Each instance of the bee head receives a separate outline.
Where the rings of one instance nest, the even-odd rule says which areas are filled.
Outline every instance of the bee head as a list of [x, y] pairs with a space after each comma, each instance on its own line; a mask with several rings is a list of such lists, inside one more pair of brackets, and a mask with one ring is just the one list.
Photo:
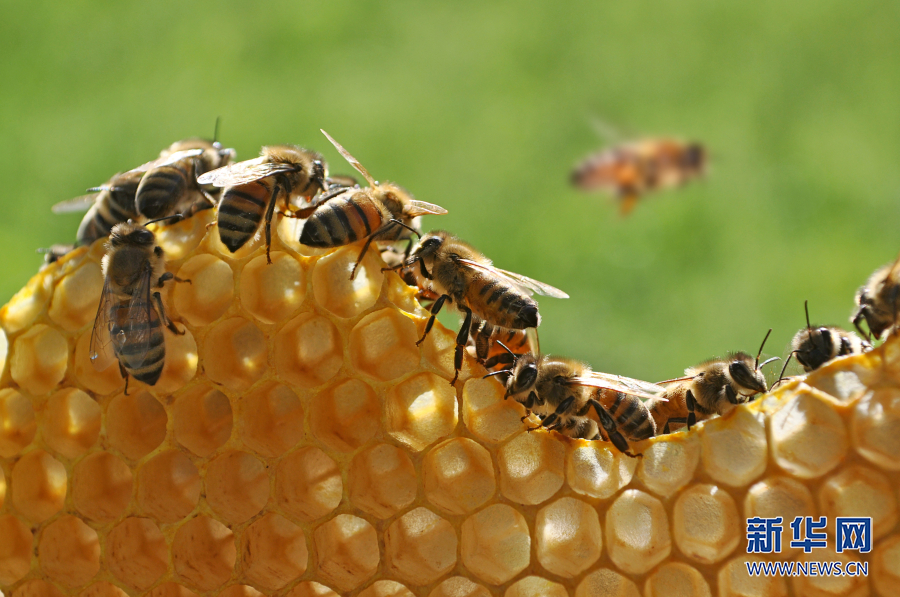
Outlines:
[[327, 170], [324, 161], [320, 159], [314, 159], [311, 164], [311, 170], [310, 179], [318, 183], [319, 187], [323, 189], [327, 188], [326, 182], [327, 174]]
[[142, 225], [130, 221], [118, 224], [111, 229], [109, 244], [114, 247], [126, 245], [151, 246], [155, 244], [155, 235], [149, 230]]
[[698, 171], [704, 167], [706, 156], [705, 148], [701, 145], [697, 143], [692, 143], [687, 146], [684, 156], [684, 160], [685, 166]]
[[738, 387], [738, 393], [748, 396], [768, 391], [765, 378], [759, 367], [754, 369], [754, 358], [745, 353], [741, 352], [733, 355], [728, 367], [731, 378]]
[[438, 231], [431, 232], [421, 237], [412, 254], [418, 259], [424, 259], [432, 256], [438, 251], [445, 241], [446, 233]]
[[536, 382], [538, 373], [537, 360], [533, 354], [530, 353], [517, 356], [516, 360], [511, 369], [511, 373], [507, 381], [507, 389], [506, 396], [514, 395], [528, 390], [534, 386]]

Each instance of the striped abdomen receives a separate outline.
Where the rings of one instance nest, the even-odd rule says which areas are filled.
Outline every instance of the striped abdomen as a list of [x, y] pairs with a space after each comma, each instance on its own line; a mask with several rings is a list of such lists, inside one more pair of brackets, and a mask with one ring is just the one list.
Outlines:
[[190, 174], [177, 164], [171, 164], [153, 169], [145, 175], [137, 189], [135, 201], [136, 209], [142, 216], [152, 219], [159, 218], [171, 215], [180, 198], [188, 191]]
[[497, 276], [489, 278], [485, 277], [476, 278], [468, 287], [465, 297], [467, 303], [474, 313], [491, 324], [513, 329], [520, 329], [537, 327], [540, 321], [537, 302], [518, 287]]
[[[491, 372], [511, 367], [514, 361], [514, 355], [518, 355], [536, 352], [525, 330], [508, 329], [494, 326], [479, 318], [473, 318], [472, 331], [471, 335], [475, 346], [476, 358], [481, 361], [484, 367]], [[506, 346], [513, 354], [506, 351], [500, 343]]]
[[[130, 300], [126, 300], [116, 305], [111, 306], [110, 320], [112, 323], [110, 331], [114, 352], [119, 362], [129, 375], [140, 381], [152, 386], [158, 381], [164, 364], [165, 356], [165, 345], [161, 321], [154, 305], [143, 302], [136, 304], [130, 304]], [[133, 313], [133, 309], [146, 310], [146, 316]]]
[[656, 433], [656, 423], [650, 413], [649, 409], [642, 400], [634, 396], [626, 395], [620, 392], [606, 390], [598, 392], [597, 399], [613, 419], [620, 434], [630, 441], [639, 441], [653, 437]]
[[272, 198], [273, 190], [266, 184], [267, 178], [246, 184], [226, 188], [219, 204], [217, 219], [220, 238], [222, 242], [231, 252], [235, 252], [255, 235], [260, 225], [269, 202]]
[[[300, 243], [309, 246], [323, 248], [341, 246], [366, 238], [381, 227], [385, 217], [382, 207], [364, 192], [347, 192], [327, 201], [316, 209], [305, 222], [299, 239]], [[378, 240], [392, 240], [392, 235], [378, 236]], [[398, 236], [402, 229], [398, 227], [396, 232]]]
[[115, 190], [104, 190], [99, 193], [96, 201], [85, 215], [79, 227], [76, 238], [79, 245], [88, 245], [99, 238], [107, 237], [114, 225], [138, 217], [135, 208], [135, 196], [138, 185], [136, 182], [132, 184], [118, 185]]

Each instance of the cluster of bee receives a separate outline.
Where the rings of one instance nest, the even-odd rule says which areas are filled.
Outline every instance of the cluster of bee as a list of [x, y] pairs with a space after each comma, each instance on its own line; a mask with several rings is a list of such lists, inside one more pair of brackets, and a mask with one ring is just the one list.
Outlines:
[[[168, 280], [189, 284], [166, 271], [164, 253], [146, 224], [177, 221], [216, 206], [216, 223], [222, 243], [232, 254], [257, 236], [264, 236], [268, 259], [274, 215], [304, 219], [298, 243], [326, 249], [361, 242], [361, 251], [349, 275], [352, 280], [362, 259], [374, 241], [388, 266], [382, 271], [396, 271], [431, 309], [420, 344], [426, 339], [440, 310], [448, 303], [463, 316], [454, 354], [456, 384], [466, 349], [505, 387], [505, 396], [519, 402], [541, 422], [538, 426], [575, 438], [609, 441], [630, 456], [632, 443], [726, 412], [768, 389], [761, 368], [778, 357], [759, 363], [768, 333], [755, 358], [741, 351], [688, 368], [683, 377], [653, 383], [597, 371], [579, 361], [540, 353], [536, 330], [542, 320], [534, 294], [568, 299], [568, 295], [555, 287], [497, 267], [477, 249], [446, 231], [421, 232], [421, 216], [447, 214], [444, 208], [417, 199], [394, 183], [379, 183], [340, 143], [321, 131], [369, 185], [364, 187], [348, 176], [331, 176], [321, 154], [292, 145], [264, 146], [259, 157], [235, 163], [235, 152], [215, 141], [187, 140], [170, 145], [157, 159], [115, 176], [88, 195], [54, 206], [55, 212], [87, 208], [75, 242], [82, 246], [109, 236], [103, 261], [104, 287], [92, 334], [90, 353], [93, 365], [101, 370], [117, 362], [127, 387], [130, 376], [150, 386], [158, 382], [165, 359], [164, 325], [174, 334], [183, 334], [166, 314], [160, 291]], [[577, 169], [574, 179], [580, 186], [609, 186], [621, 196], [625, 212], [642, 193], [684, 182], [702, 172], [705, 152], [700, 145], [669, 141], [633, 143], [590, 159]], [[864, 321], [877, 337], [895, 328], [900, 286], [897, 263], [876, 272], [858, 294], [854, 324]], [[810, 326], [793, 338], [792, 353], [808, 372], [834, 357], [870, 349], [872, 344], [840, 328]], [[407, 242], [405, 250], [397, 249], [397, 242]]]

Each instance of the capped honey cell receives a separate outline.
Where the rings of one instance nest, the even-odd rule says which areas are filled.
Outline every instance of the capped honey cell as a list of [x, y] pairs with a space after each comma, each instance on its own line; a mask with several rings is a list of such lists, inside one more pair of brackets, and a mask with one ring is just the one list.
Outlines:
[[359, 593], [359, 597], [414, 597], [414, 594], [405, 586], [399, 582], [387, 580], [381, 580], [374, 583]]
[[540, 504], [555, 494], [564, 483], [564, 469], [565, 447], [548, 432], [523, 432], [507, 443], [500, 449], [499, 456], [500, 484], [503, 495], [515, 503], [532, 504]]
[[791, 399], [783, 403], [777, 411], [772, 415], [770, 427], [770, 438], [773, 458], [780, 467], [792, 475], [802, 478], [813, 478], [823, 475], [837, 466], [845, 454], [849, 443], [843, 421], [828, 401], [810, 392], [801, 392]]
[[620, 453], [609, 445], [601, 442], [585, 442], [584, 444], [570, 446], [566, 458], [566, 478], [569, 485], [576, 493], [593, 498], [604, 499], [611, 497], [620, 489], [630, 483], [639, 460]]
[[437, 585], [427, 597], [490, 597], [491, 593], [482, 585], [475, 583], [463, 576], [455, 576], [446, 579]]
[[467, 518], [461, 528], [460, 552], [463, 563], [467, 570], [486, 583], [496, 585], [509, 581], [528, 566], [531, 556], [531, 539], [527, 523], [523, 515], [507, 504], [493, 504]]
[[658, 495], [664, 497], [669, 497], [689, 482], [693, 476], [700, 457], [700, 447], [698, 438], [694, 435], [671, 434], [661, 437], [658, 441], [654, 442], [643, 452], [640, 464], [637, 469], [637, 476], [645, 486]]
[[742, 525], [737, 506], [730, 494], [713, 485], [696, 485], [679, 494], [673, 509], [673, 532], [677, 546], [691, 560], [704, 564], [715, 563], [728, 556], [738, 545], [742, 537]]
[[535, 522], [535, 535], [537, 539], [537, 557], [542, 566], [551, 573], [564, 577], [572, 578], [586, 570], [598, 560], [602, 552], [603, 539], [598, 515], [595, 509], [585, 502], [569, 497], [563, 497], [539, 510]]
[[620, 574], [608, 568], [600, 568], [587, 575], [578, 585], [575, 592], [575, 597], [641, 597], [641, 593], [634, 582]]
[[485, 503], [496, 493], [496, 482], [490, 453], [483, 447], [468, 438], [455, 438], [443, 442], [427, 453], [424, 463], [425, 492], [429, 502], [450, 513], [460, 515], [471, 511]]
[[493, 379], [468, 379], [463, 389], [463, 420], [468, 430], [481, 442], [497, 443], [501, 442], [523, 429], [521, 418], [525, 413], [524, 407], [514, 400], [504, 400], [505, 389]]
[[563, 585], [537, 576], [528, 576], [512, 584], [503, 595], [506, 597], [528, 597], [534, 595], [540, 595], [543, 597], [567, 597], [568, 593]]
[[632, 574], [643, 574], [668, 557], [671, 550], [668, 516], [661, 502], [647, 493], [634, 489], [629, 489], [620, 494], [607, 512], [605, 520], [606, 544], [611, 559], [619, 569]]

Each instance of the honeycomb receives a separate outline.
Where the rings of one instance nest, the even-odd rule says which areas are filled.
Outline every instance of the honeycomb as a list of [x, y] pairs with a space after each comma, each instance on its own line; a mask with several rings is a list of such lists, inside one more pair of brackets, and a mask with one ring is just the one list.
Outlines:
[[[643, 458], [624, 457], [608, 443], [571, 440], [547, 431], [527, 432], [523, 406], [503, 399], [502, 387], [468, 359], [456, 386], [451, 386], [455, 332], [437, 325], [423, 346], [416, 347], [427, 316], [396, 274], [382, 274], [379, 253], [370, 250], [352, 282], [348, 275], [360, 246], [324, 251], [298, 245], [295, 220], [280, 222], [269, 266], [259, 242], [231, 254], [207, 228], [213, 209], [157, 232], [171, 271], [193, 284], [167, 284], [163, 298], [171, 315], [188, 329], [184, 337], [166, 333], [166, 362], [159, 382], [153, 388], [133, 381], [127, 396], [117, 366], [98, 373], [89, 363], [88, 344], [101, 286], [102, 242], [78, 250], [40, 272], [0, 312], [0, 592], [4, 597], [148, 595], [154, 597], [196, 596], [525, 597], [825, 596], [900, 595], [900, 536], [897, 495], [900, 484], [900, 341], [891, 341], [869, 354], [841, 359], [732, 413], [634, 446]], [[868, 577], [748, 577], [746, 560], [848, 559], [847, 554], [808, 555], [798, 548], [767, 556], [747, 555], [747, 516], [837, 516], [872, 515], [875, 541], [871, 553], [850, 555], [870, 564]]]

